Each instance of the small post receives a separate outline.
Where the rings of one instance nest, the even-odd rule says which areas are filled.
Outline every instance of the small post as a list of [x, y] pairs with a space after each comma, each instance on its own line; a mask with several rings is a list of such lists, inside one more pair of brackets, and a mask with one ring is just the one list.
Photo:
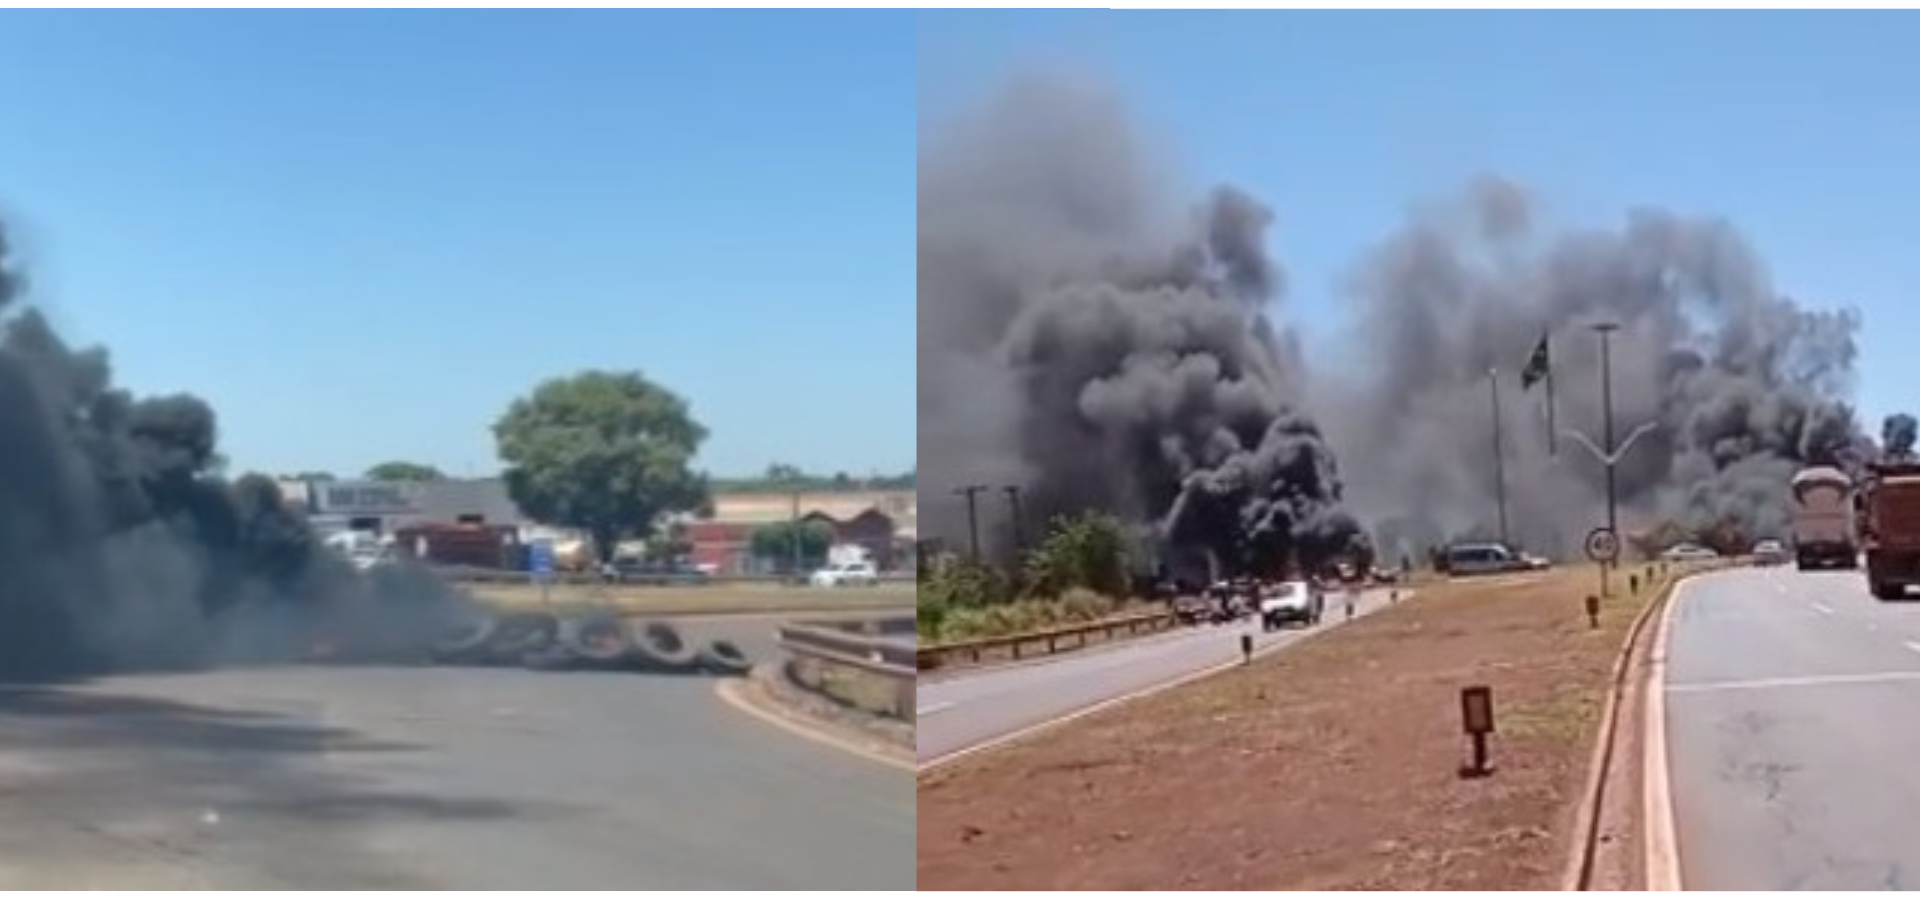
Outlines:
[[1252, 659], [1254, 644], [1253, 636], [1249, 633], [1243, 633], [1240, 637], [1240, 646], [1243, 657], [1243, 664], [1250, 664]]
[[1590, 628], [1598, 629], [1600, 625], [1599, 615], [1601, 604], [1599, 597], [1594, 594], [1590, 593], [1584, 598], [1585, 610], [1590, 622]]
[[1397, 603], [1398, 593], [1397, 587], [1389, 590], [1389, 595], [1390, 603]]
[[1639, 579], [1637, 574], [1629, 574], [1629, 586], [1631, 595], [1637, 595], [1639, 590]]
[[1487, 736], [1495, 731], [1491, 687], [1483, 685], [1464, 687], [1460, 696], [1464, 731], [1470, 738], [1472, 746], [1472, 758], [1471, 765], [1462, 770], [1462, 776], [1472, 778], [1483, 777], [1491, 773], [1487, 745]]

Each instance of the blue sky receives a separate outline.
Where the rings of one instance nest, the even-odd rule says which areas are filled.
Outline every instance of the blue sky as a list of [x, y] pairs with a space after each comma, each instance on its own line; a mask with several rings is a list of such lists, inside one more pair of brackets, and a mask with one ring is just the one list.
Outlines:
[[1064, 66], [1108, 77], [1184, 166], [1178, 174], [1196, 187], [1223, 179], [1242, 184], [1277, 207], [1274, 244], [1290, 275], [1289, 318], [1324, 333], [1341, 322], [1333, 292], [1361, 255], [1404, 221], [1411, 203], [1446, 196], [1481, 172], [1503, 173], [1534, 188], [1555, 220], [1579, 224], [1612, 223], [1629, 206], [1649, 204], [1732, 220], [1760, 250], [1780, 288], [1810, 307], [1857, 307], [1864, 317], [1857, 398], [1870, 431], [1888, 411], [1920, 409], [1920, 269], [1920, 66], [1920, 18], [1910, 15], [1610, 13], [1499, 14], [1284, 13], [1138, 14], [1060, 13], [923, 13], [918, 32], [921, 115], [937, 116], [978, 96], [1000, 76], [1022, 65]]
[[41, 304], [72, 340], [109, 346], [121, 382], [143, 393], [187, 390], [209, 398], [221, 416], [224, 447], [239, 469], [357, 471], [386, 458], [427, 461], [459, 474], [497, 469], [488, 427], [510, 400], [544, 378], [590, 367], [637, 368], [687, 397], [712, 434], [700, 464], [723, 474], [757, 472], [775, 460], [824, 471], [895, 472], [915, 462], [912, 14], [270, 12], [108, 13], [0, 12], [0, 201]]

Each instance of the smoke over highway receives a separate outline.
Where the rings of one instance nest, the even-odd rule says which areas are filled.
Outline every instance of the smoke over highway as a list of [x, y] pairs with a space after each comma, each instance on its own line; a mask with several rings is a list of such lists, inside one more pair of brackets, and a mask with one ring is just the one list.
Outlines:
[[[935, 484], [1022, 483], [1037, 517], [1091, 507], [1118, 512], [1179, 547], [1203, 551], [1232, 568], [1302, 550], [1308, 558], [1355, 543], [1361, 530], [1340, 508], [1340, 473], [1315, 423], [1295, 406], [1304, 389], [1304, 366], [1293, 340], [1270, 324], [1285, 278], [1264, 248], [1271, 210], [1237, 189], [1220, 187], [1191, 211], [1167, 205], [1123, 111], [1111, 98], [1061, 81], [1024, 81], [984, 109], [924, 142], [919, 167], [920, 452]], [[950, 510], [932, 520], [934, 533], [965, 532]]]
[[[1233, 559], [1356, 538], [1350, 506], [1386, 541], [1384, 556], [1450, 535], [1493, 529], [1495, 480], [1490, 369], [1498, 369], [1510, 531], [1531, 549], [1566, 554], [1604, 517], [1604, 469], [1574, 436], [1549, 437], [1543, 381], [1523, 391], [1520, 371], [1547, 334], [1558, 425], [1602, 442], [1599, 339], [1589, 325], [1610, 321], [1616, 438], [1641, 431], [1616, 468], [1623, 526], [1635, 531], [1668, 520], [1689, 528], [1777, 534], [1787, 523], [1786, 481], [1805, 463], [1840, 463], [1872, 448], [1849, 404], [1858, 316], [1804, 307], [1775, 288], [1757, 254], [1729, 224], [1646, 208], [1605, 229], [1555, 230], [1524, 187], [1489, 177], [1446, 204], [1424, 208], [1360, 260], [1341, 299], [1355, 330], [1310, 366], [1284, 321], [1285, 275], [1263, 248], [1273, 213], [1254, 196], [1221, 187], [1191, 212], [1172, 200], [1153, 153], [1113, 95], [1031, 77], [922, 141], [919, 188], [920, 438], [932, 485], [943, 489], [969, 482], [1025, 484], [1043, 508], [1105, 507]], [[930, 535], [965, 534], [964, 505], [943, 494], [929, 496]], [[1000, 509], [982, 505], [988, 533]]]
[[1358, 326], [1343, 367], [1352, 373], [1328, 408], [1330, 429], [1356, 479], [1355, 496], [1368, 512], [1405, 514], [1454, 531], [1491, 519], [1494, 481], [1490, 368], [1498, 368], [1505, 421], [1504, 448], [1513, 532], [1563, 552], [1604, 516], [1604, 469], [1576, 437], [1561, 436], [1555, 455], [1545, 420], [1546, 383], [1522, 391], [1520, 373], [1543, 334], [1548, 335], [1559, 427], [1577, 429], [1595, 444], [1603, 441], [1600, 338], [1589, 326], [1602, 320], [1620, 325], [1611, 340], [1616, 439], [1653, 425], [1622, 453], [1617, 469], [1623, 528], [1669, 520], [1696, 531], [1728, 526], [1748, 534], [1781, 532], [1786, 523], [1785, 483], [1805, 463], [1841, 463], [1870, 445], [1846, 400], [1855, 361], [1856, 314], [1804, 308], [1775, 288], [1757, 254], [1729, 224], [1650, 209], [1637, 211], [1615, 228], [1567, 231], [1543, 228], [1535, 201], [1518, 185], [1492, 179], [1476, 184], [1453, 204], [1421, 213], [1362, 260], [1348, 296]]
[[0, 676], [16, 678], [299, 656], [310, 645], [323, 614], [340, 637], [419, 632], [447, 595], [429, 582], [398, 570], [362, 578], [321, 546], [298, 513], [284, 506], [274, 482], [254, 476], [230, 483], [217, 475], [216, 415], [202, 400], [186, 395], [140, 398], [114, 386], [104, 350], [70, 348], [24, 300], [23, 281], [0, 229]]

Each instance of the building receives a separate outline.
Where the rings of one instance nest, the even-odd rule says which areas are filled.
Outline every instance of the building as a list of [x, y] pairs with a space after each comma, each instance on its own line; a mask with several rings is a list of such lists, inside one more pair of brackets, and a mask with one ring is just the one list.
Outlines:
[[279, 481], [283, 497], [290, 505], [304, 510], [315, 529], [323, 534], [357, 531], [386, 535], [403, 528], [426, 524], [481, 524], [532, 529], [533, 523], [508, 497], [503, 480], [492, 478], [467, 480], [451, 479], [422, 482], [393, 482], [370, 480], [345, 480], [310, 482], [291, 480]]
[[914, 520], [917, 509], [917, 495], [912, 491], [897, 490], [811, 493], [750, 493], [719, 495], [714, 498], [712, 516], [685, 524], [686, 537], [693, 547], [693, 563], [719, 573], [765, 573], [782, 566], [775, 560], [753, 558], [751, 550], [752, 532], [759, 527], [801, 519], [825, 523], [833, 529], [836, 543], [856, 544], [866, 548], [883, 571], [895, 568], [902, 560], [900, 520]]

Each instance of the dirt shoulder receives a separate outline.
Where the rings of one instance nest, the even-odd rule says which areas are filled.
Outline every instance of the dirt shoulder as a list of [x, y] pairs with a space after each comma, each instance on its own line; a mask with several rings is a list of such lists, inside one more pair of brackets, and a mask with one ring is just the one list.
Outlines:
[[[1553, 889], [1564, 870], [1612, 665], [1631, 623], [1654, 590], [1618, 591], [1603, 610], [1601, 629], [1589, 628], [1581, 600], [1598, 586], [1592, 571], [1572, 570], [1525, 581], [1433, 585], [1396, 608], [1365, 618], [1238, 670], [1148, 698], [920, 776], [918, 793], [919, 881], [921, 889]], [[1492, 742], [1493, 776], [1468, 780], [1457, 773], [1468, 754], [1459, 719], [1458, 690], [1472, 683], [1492, 686], [1500, 727]]]

